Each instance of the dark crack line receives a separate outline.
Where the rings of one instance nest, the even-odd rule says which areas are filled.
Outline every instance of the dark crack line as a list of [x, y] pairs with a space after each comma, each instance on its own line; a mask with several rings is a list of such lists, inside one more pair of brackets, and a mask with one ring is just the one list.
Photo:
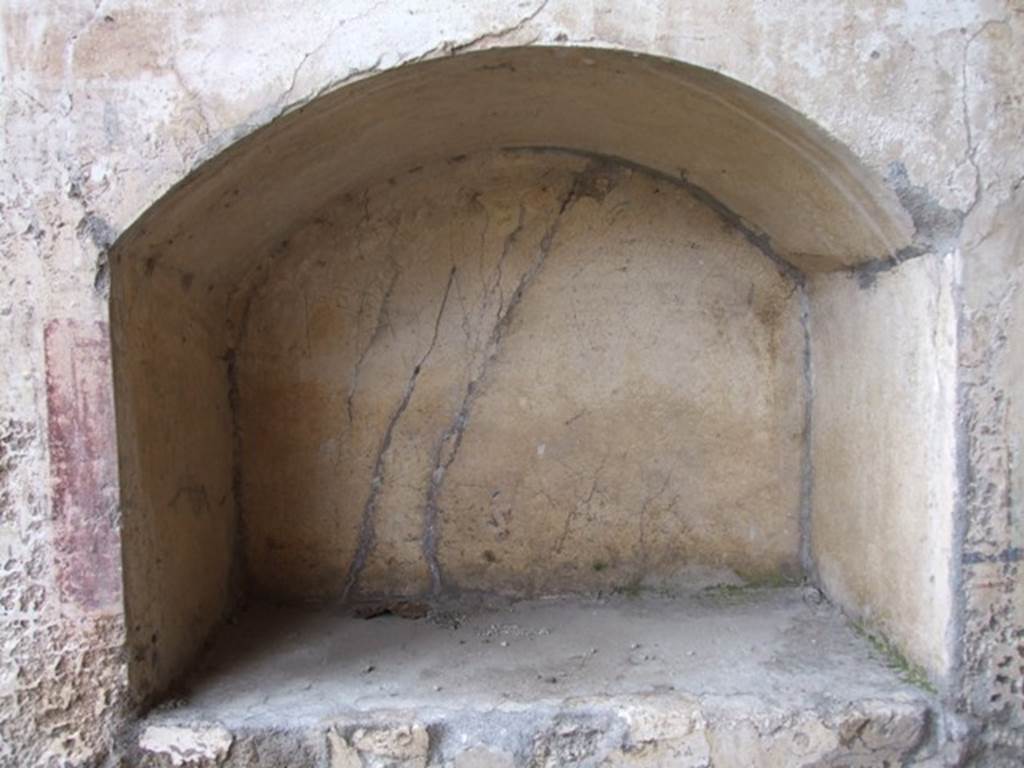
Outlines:
[[[965, 209], [958, 209], [946, 212], [956, 217], [955, 227], [947, 236], [940, 240], [936, 237], [937, 224], [920, 222], [913, 203], [908, 204], [899, 188], [895, 190], [905, 210], [911, 215], [915, 229], [913, 242], [889, 256], [854, 265], [844, 270], [856, 277], [861, 287], [868, 288], [873, 285], [878, 275], [895, 269], [905, 262], [941, 250], [947, 250], [958, 241], [966, 221], [982, 201], [984, 190], [984, 182], [980, 166], [977, 161], [977, 146], [971, 121], [970, 106], [969, 56], [971, 48], [977, 38], [991, 26], [1005, 24], [1005, 20], [989, 20], [982, 24], [965, 42], [960, 65], [960, 109], [964, 132], [965, 147], [964, 160], [971, 168], [974, 179], [974, 191], [970, 202]], [[943, 210], [937, 204], [933, 207]]]
[[643, 501], [638, 514], [639, 530], [639, 542], [642, 568], [643, 572], [641, 576], [646, 575], [646, 571], [649, 561], [649, 554], [647, 536], [647, 524], [648, 512], [652, 504], [661, 498], [667, 489], [672, 477], [670, 472], [666, 477], [660, 488], [653, 494], [647, 496]]
[[490, 289], [491, 294], [496, 288], [499, 293], [499, 305], [497, 314], [499, 318], [503, 316], [505, 302], [504, 287], [504, 266], [513, 246], [518, 239], [525, 226], [525, 206], [520, 202], [517, 225], [504, 240], [502, 251], [497, 263], [495, 280]]
[[[564, 215], [579, 196], [584, 172], [578, 175], [559, 207], [554, 219], [542, 236], [534, 262], [521, 278], [503, 312], [499, 309], [499, 315], [485, 347], [487, 351], [477, 376], [468, 383], [461, 403], [452, 422], [443, 433], [434, 451], [433, 469], [430, 475], [424, 510], [422, 549], [431, 578], [430, 593], [434, 595], [440, 594], [444, 587], [443, 573], [438, 555], [440, 540], [440, 500], [445, 475], [457, 457], [470, 417], [472, 407], [491, 363], [498, 355], [502, 341], [526, 292], [546, 262]], [[525, 212], [521, 207], [519, 225], [505, 240], [500, 264], [508, 254], [514, 241], [523, 228]]]
[[376, 542], [374, 519], [380, 492], [383, 486], [386, 457], [391, 444], [395, 428], [407, 408], [415, 390], [416, 384], [423, 367], [435, 348], [439, 335], [441, 322], [446, 308], [456, 272], [456, 266], [450, 269], [444, 294], [435, 321], [432, 337], [429, 345], [415, 366], [407, 383], [400, 402], [390, 418], [376, 456], [369, 494], [363, 508], [356, 552], [350, 565], [342, 595], [342, 601], [346, 600], [357, 585], [359, 577]]
[[573, 523], [580, 510], [584, 508], [588, 509], [595, 495], [598, 491], [598, 485], [600, 476], [607, 462], [607, 455], [596, 470], [587, 495], [573, 506], [567, 514], [561, 534], [555, 544], [554, 551], [555, 554], [561, 554], [571, 529]]
[[993, 25], [1007, 24], [1005, 20], [991, 19], [981, 25], [968, 39], [964, 45], [961, 67], [961, 110], [965, 136], [966, 151], [965, 158], [973, 170], [975, 186], [973, 198], [964, 214], [965, 219], [974, 211], [981, 202], [984, 190], [981, 170], [977, 160], [977, 151], [971, 119], [969, 100], [970, 83], [969, 78], [969, 59], [971, 47], [980, 35], [986, 32]]
[[487, 237], [491, 224], [491, 216], [487, 206], [481, 202], [481, 192], [475, 191], [470, 194], [470, 205], [475, 207], [480, 211], [484, 218], [484, 223], [480, 233], [478, 249], [478, 261], [477, 265], [480, 279], [480, 289], [482, 293], [487, 294], [490, 290], [487, 280], [487, 271], [485, 267], [485, 260]]
[[440, 510], [439, 499], [445, 474], [455, 460], [462, 442], [475, 390], [475, 380], [467, 385], [467, 391], [452, 423], [445, 431], [435, 450], [434, 467], [429, 480], [424, 514], [423, 553], [430, 575], [430, 594], [439, 594], [443, 587], [443, 576], [438, 555]]
[[248, 572], [248, 537], [247, 516], [245, 512], [245, 478], [243, 472], [243, 444], [239, 364], [238, 357], [235, 348], [227, 349], [223, 358], [227, 382], [227, 395], [231, 429], [231, 494], [234, 505], [234, 520], [235, 528], [232, 544], [232, 555], [229, 573], [229, 582], [237, 601], [244, 596], [245, 577]]
[[469, 50], [488, 42], [497, 42], [522, 30], [542, 13], [548, 4], [549, 0], [543, 0], [536, 8], [513, 25], [483, 34], [464, 43], [448, 44], [452, 55]]
[[351, 426], [353, 420], [353, 402], [358, 386], [362, 367], [370, 351], [390, 326], [389, 306], [392, 294], [399, 279], [400, 269], [396, 266], [383, 295], [379, 306], [373, 332], [369, 341], [363, 349], [353, 368], [350, 387], [346, 399], [346, 406], [348, 421]]
[[758, 231], [727, 205], [705, 189], [688, 180], [685, 170], [677, 176], [620, 157], [571, 148], [552, 146], [527, 146], [523, 147], [507, 147], [506, 151], [517, 152], [560, 153], [587, 158], [596, 163], [612, 163], [638, 171], [678, 187], [716, 214], [723, 222], [736, 230], [754, 247], [773, 263], [780, 274], [791, 282], [793, 289], [800, 292], [801, 310], [801, 323], [804, 337], [803, 370], [805, 393], [803, 428], [805, 435], [801, 464], [801, 495], [799, 512], [801, 535], [801, 559], [806, 568], [813, 565], [809, 542], [814, 473], [810, 444], [813, 397], [813, 382], [811, 364], [809, 305], [805, 289], [806, 278], [803, 272], [776, 252], [768, 235]]
[[257, 297], [268, 287], [275, 273], [275, 266], [288, 257], [289, 247], [289, 239], [284, 239], [270, 248], [268, 256], [255, 265], [230, 292], [226, 298], [226, 306], [232, 317], [237, 316], [237, 325], [234, 329], [233, 339], [225, 353], [241, 354], [247, 339], [252, 311]]
[[748, 242], [774, 264], [779, 273], [796, 285], [805, 283], [805, 275], [801, 270], [776, 252], [768, 235], [756, 229], [739, 214], [707, 190], [689, 180], [685, 169], [681, 169], [678, 176], [627, 159], [623, 157], [569, 147], [568, 146], [513, 146], [503, 148], [509, 152], [557, 153], [586, 158], [596, 163], [611, 163], [639, 172], [680, 188], [698, 202], [706, 206], [726, 224], [738, 231]]
[[799, 535], [799, 555], [804, 574], [815, 584], [819, 584], [820, 580], [812, 546], [814, 475], [813, 427], [814, 384], [811, 336], [811, 312], [810, 301], [805, 285], [800, 285], [799, 290], [800, 322], [803, 338], [803, 351], [801, 364], [803, 399], [801, 455], [800, 496], [798, 525]]
[[228, 306], [232, 306], [238, 293], [248, 288], [241, 305], [241, 312], [232, 342], [225, 350], [221, 358], [225, 365], [228, 407], [231, 433], [231, 495], [234, 506], [234, 519], [235, 529], [232, 542], [232, 558], [229, 575], [230, 585], [238, 601], [245, 597], [245, 578], [248, 572], [248, 549], [249, 535], [245, 510], [244, 439], [242, 420], [241, 375], [240, 368], [244, 345], [247, 340], [250, 320], [256, 296], [266, 287], [272, 273], [268, 266], [286, 254], [289, 245], [285, 239], [271, 250], [269, 259], [256, 267], [244, 281], [244, 287], [239, 287], [228, 299]]

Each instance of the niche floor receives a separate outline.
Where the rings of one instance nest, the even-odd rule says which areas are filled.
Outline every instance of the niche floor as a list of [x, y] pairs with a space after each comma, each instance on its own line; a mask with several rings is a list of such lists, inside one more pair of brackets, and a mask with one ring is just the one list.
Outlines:
[[142, 739], [153, 755], [172, 755], [174, 740], [200, 739], [187, 749], [220, 751], [229, 764], [279, 750], [321, 765], [796, 765], [824, 759], [859, 765], [899, 764], [926, 739], [930, 695], [901, 680], [898, 672], [830, 606], [799, 589], [714, 589], [681, 597], [633, 595], [520, 602], [466, 612], [445, 610], [414, 618], [386, 614], [364, 619], [337, 611], [253, 607], [223, 633], [180, 698], [150, 714]]

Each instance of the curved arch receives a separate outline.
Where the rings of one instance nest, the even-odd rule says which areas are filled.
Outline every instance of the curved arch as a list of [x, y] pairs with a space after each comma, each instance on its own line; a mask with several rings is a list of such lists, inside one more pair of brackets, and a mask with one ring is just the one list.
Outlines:
[[[172, 268], [194, 268], [215, 283], [234, 284], [250, 265], [245, 255], [269, 244], [318, 201], [438, 157], [501, 146], [559, 147], [613, 156], [687, 180], [707, 192], [756, 231], [768, 235], [777, 254], [804, 270], [834, 269], [891, 256], [910, 242], [914, 227], [893, 193], [846, 149], [787, 106], [732, 79], [698, 67], [650, 56], [603, 49], [530, 47], [488, 50], [403, 66], [318, 97], [246, 137], [198, 169], [159, 201], [121, 238], [119, 249], [159, 250], [159, 258]], [[187, 226], [205, 223], [202, 238], [186, 245], [175, 237]], [[200, 247], [207, 255], [201, 262], [192, 255]]]
[[[125, 522], [125, 577], [136, 686], [142, 692], [156, 690], [179, 673], [217, 618], [230, 606], [240, 579], [237, 547], [240, 488], [237, 362], [234, 353], [253, 292], [273, 270], [282, 243], [328, 201], [432, 162], [492, 149], [554, 149], [614, 159], [676, 180], [790, 273], [834, 270], [889, 256], [909, 244], [913, 225], [891, 192], [848, 151], [785, 105], [719, 74], [685, 64], [617, 51], [575, 48], [517, 48], [466, 54], [399, 68], [321, 96], [241, 140], [177, 185], [122, 236], [112, 251], [112, 312]], [[177, 595], [156, 606], [134, 595]]]

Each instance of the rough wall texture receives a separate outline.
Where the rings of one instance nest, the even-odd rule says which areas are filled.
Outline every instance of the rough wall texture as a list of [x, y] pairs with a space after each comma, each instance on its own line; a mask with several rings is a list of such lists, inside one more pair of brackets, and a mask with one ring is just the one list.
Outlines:
[[1021, 507], [1023, 490], [1021, 456], [1024, 423], [1019, 394], [1024, 375], [1021, 322], [1024, 317], [1024, 293], [1021, 288], [1024, 247], [1024, 199], [1018, 179], [1008, 200], [998, 207], [988, 241], [975, 244], [965, 265], [967, 314], [964, 322], [965, 342], [961, 352], [963, 423], [965, 431], [965, 538], [962, 557], [963, 596], [961, 649], [964, 663], [965, 705], [969, 712], [989, 719], [988, 739], [1008, 761], [1021, 753], [1024, 716], [1024, 580], [1020, 568], [1024, 557], [1024, 524]]
[[[121, 619], [105, 609], [68, 600], [86, 586], [67, 583], [55, 539], [59, 526], [50, 435], [44, 329], [56, 321], [88, 329], [106, 320], [106, 250], [112, 240], [176, 181], [238, 137], [321, 90], [402, 63], [469, 49], [508, 44], [587, 44], [645, 51], [722, 71], [783, 100], [824, 127], [875, 170], [888, 176], [910, 206], [921, 199], [966, 216], [958, 253], [960, 368], [960, 491], [957, 523], [966, 543], [954, 576], [960, 598], [955, 659], [962, 677], [953, 698], [964, 713], [992, 719], [981, 737], [1010, 762], [1024, 714], [1014, 654], [1020, 654], [1020, 495], [1013, 491], [1022, 413], [1013, 396], [1020, 355], [1011, 339], [1019, 338], [1020, 192], [1024, 161], [1017, 148], [1024, 124], [1020, 62], [1024, 55], [1024, 16], [1018, 3], [977, 0], [943, 3], [892, 2], [835, 4], [671, 2], [605, 4], [551, 0], [526, 8], [500, 3], [350, 3], [301, 9], [285, 0], [260, 5], [222, 0], [195, 8], [134, 1], [40, 3], [14, 0], [4, 7], [2, 28], [3, 132], [0, 166], [0, 328], [0, 371], [0, 620], [0, 759], [15, 765], [82, 765], [104, 755], [119, 720], [124, 678]], [[113, 563], [109, 548], [98, 560]]]
[[1024, 254], [1024, 156], [1017, 150], [1024, 127], [1024, 70], [1010, 61], [1019, 61], [1024, 49], [1024, 9], [1013, 3], [1012, 11], [972, 32], [964, 58], [964, 112], [970, 158], [980, 184], [964, 224], [961, 241], [960, 394], [962, 529], [960, 631], [958, 650], [961, 667], [962, 709], [986, 722], [981, 741], [991, 749], [989, 760], [1012, 766], [1024, 753], [1024, 581], [1020, 569], [1024, 554], [1024, 526], [1020, 465], [1024, 418], [1020, 398], [1024, 308], [1022, 290]]
[[258, 591], [303, 598], [475, 590], [525, 595], [632, 586], [690, 586], [726, 572], [757, 580], [797, 577], [803, 424], [803, 330], [794, 286], [770, 260], [677, 185], [620, 167], [553, 153], [512, 152], [441, 161], [336, 202], [288, 240], [253, 299], [238, 357], [247, 563]]

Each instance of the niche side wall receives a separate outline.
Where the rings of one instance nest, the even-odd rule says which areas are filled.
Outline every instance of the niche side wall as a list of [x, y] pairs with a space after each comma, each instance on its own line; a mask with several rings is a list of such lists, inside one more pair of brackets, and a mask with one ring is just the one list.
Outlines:
[[111, 313], [120, 464], [123, 556], [130, 686], [140, 700], [166, 688], [179, 676], [232, 606], [238, 590], [236, 548], [236, 511], [233, 490], [233, 429], [222, 319], [205, 316], [201, 299], [209, 288], [188, 271], [171, 269], [159, 261], [159, 245], [130, 238], [112, 253]]
[[956, 491], [956, 324], [953, 257], [928, 255], [908, 261], [889, 271], [815, 275], [809, 285], [813, 371], [812, 446], [814, 484], [811, 526], [812, 551], [823, 587], [854, 618], [882, 631], [913, 661], [938, 679], [944, 677], [951, 663], [953, 599], [952, 545]]

